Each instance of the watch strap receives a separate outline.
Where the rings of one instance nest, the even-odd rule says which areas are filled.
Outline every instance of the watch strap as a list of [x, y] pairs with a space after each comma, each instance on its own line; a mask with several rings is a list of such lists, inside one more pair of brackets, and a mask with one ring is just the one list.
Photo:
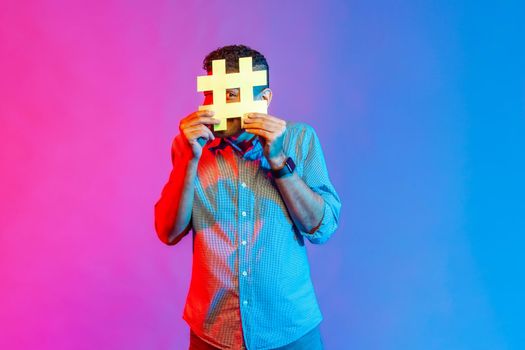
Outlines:
[[288, 157], [285, 161], [283, 165], [280, 169], [274, 170], [272, 168], [272, 174], [274, 178], [280, 178], [285, 176], [288, 174], [292, 174], [296, 166], [291, 157]]

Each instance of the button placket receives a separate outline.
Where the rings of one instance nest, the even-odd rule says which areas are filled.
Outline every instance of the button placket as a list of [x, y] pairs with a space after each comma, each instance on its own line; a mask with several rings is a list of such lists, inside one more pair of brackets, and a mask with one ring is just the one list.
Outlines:
[[239, 199], [238, 203], [239, 217], [239, 225], [238, 238], [240, 243], [239, 248], [239, 271], [239, 297], [241, 301], [241, 315], [244, 321], [245, 322], [249, 323], [249, 315], [246, 314], [249, 303], [250, 294], [248, 285], [250, 281], [246, 278], [248, 274], [247, 270], [248, 260], [247, 242], [250, 229], [250, 224], [251, 214], [248, 210], [250, 207], [250, 198], [253, 194], [249, 190], [246, 183], [243, 179], [247, 178], [246, 170], [249, 166], [243, 166], [244, 161], [240, 159], [238, 186]]
[[238, 247], [238, 258], [239, 256], [238, 270], [239, 300], [242, 325], [248, 338], [251, 338], [252, 313], [251, 310], [254, 302], [251, 287], [251, 279], [252, 271], [250, 265], [250, 248], [254, 225], [253, 209], [255, 204], [254, 191], [249, 185], [253, 182], [253, 178], [258, 170], [251, 162], [244, 159], [239, 159], [239, 176], [237, 184], [238, 194], [238, 242], [240, 243]]

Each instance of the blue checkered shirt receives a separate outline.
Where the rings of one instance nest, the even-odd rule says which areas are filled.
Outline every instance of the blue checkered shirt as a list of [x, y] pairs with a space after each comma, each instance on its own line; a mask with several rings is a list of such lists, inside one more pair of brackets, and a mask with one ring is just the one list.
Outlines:
[[[204, 146], [198, 165], [191, 222], [193, 234], [193, 260], [191, 281], [182, 317], [200, 338], [220, 349], [244, 349], [257, 350], [277, 348], [295, 341], [319, 324], [323, 320], [312, 284], [304, 239], [316, 244], [326, 242], [337, 228], [341, 202], [329, 178], [320, 142], [313, 128], [309, 124], [288, 121], [283, 144], [284, 153], [294, 160], [297, 174], [310, 188], [324, 199], [324, 213], [319, 228], [312, 234], [300, 231], [291, 218], [273, 178], [260, 141], [255, 137], [251, 145], [244, 143], [240, 147], [231, 147], [218, 138]], [[185, 141], [179, 134], [172, 144], [173, 172], [180, 168], [177, 148]]]

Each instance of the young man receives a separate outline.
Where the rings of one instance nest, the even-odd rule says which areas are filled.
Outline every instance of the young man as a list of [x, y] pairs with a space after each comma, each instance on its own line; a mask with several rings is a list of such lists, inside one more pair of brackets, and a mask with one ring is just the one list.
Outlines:
[[[330, 181], [320, 143], [314, 129], [305, 123], [287, 121], [272, 115], [256, 113], [247, 116], [242, 130], [240, 120], [228, 120], [228, 131], [212, 133], [211, 125], [220, 123], [210, 111], [196, 111], [183, 118], [179, 125], [179, 134], [174, 139], [171, 149], [173, 169], [155, 207], [155, 228], [160, 241], [172, 246], [180, 241], [189, 231], [193, 230], [193, 261], [191, 282], [182, 318], [190, 325], [190, 349], [323, 349], [319, 328], [322, 317], [313, 288], [304, 238], [315, 244], [325, 243], [337, 228], [341, 202]], [[211, 60], [226, 59], [227, 73], [238, 71], [238, 58], [251, 56], [254, 70], [268, 70], [268, 63], [262, 54], [243, 45], [233, 45], [220, 48], [208, 54], [204, 61], [204, 68], [211, 74]], [[268, 85], [254, 89], [255, 99], [271, 102], [272, 92]], [[226, 94], [227, 103], [239, 101], [241, 91], [230, 89]], [[214, 98], [225, 98], [205, 92], [205, 104], [210, 104]]]

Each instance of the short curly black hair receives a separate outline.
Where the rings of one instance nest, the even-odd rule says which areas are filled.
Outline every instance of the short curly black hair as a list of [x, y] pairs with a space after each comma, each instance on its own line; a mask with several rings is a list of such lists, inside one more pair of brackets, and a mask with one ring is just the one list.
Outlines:
[[203, 65], [203, 69], [210, 73], [212, 66], [212, 60], [225, 59], [226, 61], [226, 73], [234, 73], [239, 71], [239, 58], [251, 56], [252, 58], [252, 66], [254, 71], [261, 70], [267, 70], [267, 84], [263, 87], [265, 88], [269, 87], [269, 67], [266, 58], [259, 52], [245, 45], [229, 45], [218, 48], [210, 53], [204, 58]]

